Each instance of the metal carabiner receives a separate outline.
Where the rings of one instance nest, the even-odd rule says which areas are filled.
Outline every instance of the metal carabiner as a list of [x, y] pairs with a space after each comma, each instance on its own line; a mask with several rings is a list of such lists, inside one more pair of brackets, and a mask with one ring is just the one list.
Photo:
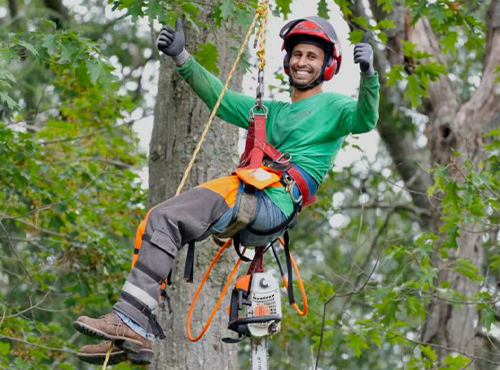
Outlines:
[[286, 191], [289, 193], [291, 198], [293, 202], [297, 204], [301, 202], [303, 198], [299, 191], [299, 197], [295, 198], [293, 192], [293, 187], [294, 187], [296, 183], [295, 182], [291, 176], [287, 174], [283, 174], [282, 180], [285, 186]]

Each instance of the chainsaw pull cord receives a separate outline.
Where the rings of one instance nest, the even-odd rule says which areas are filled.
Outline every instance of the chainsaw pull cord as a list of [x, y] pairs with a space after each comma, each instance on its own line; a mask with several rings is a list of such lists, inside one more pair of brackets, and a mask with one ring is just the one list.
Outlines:
[[204, 284], [211, 272], [211, 271], [219, 259], [225, 249], [229, 247], [233, 239], [228, 239], [220, 248], [209, 267], [205, 273], [195, 294], [188, 313], [186, 321], [186, 330], [189, 341], [195, 342], [201, 339], [210, 325], [212, 320], [217, 312], [226, 294], [230, 284], [238, 268], [242, 261], [241, 258], [239, 258], [230, 274], [218, 300], [211, 313], [201, 332], [196, 338], [191, 335], [191, 322], [192, 316], [196, 302], [202, 290]]
[[[301, 316], [306, 316], [308, 308], [307, 303], [307, 297], [297, 264], [291, 253], [288, 248], [285, 247], [285, 252], [288, 254], [289, 258], [287, 258], [287, 268], [290, 278], [291, 276], [291, 264], [297, 276], [297, 280], [300, 290], [303, 303], [303, 309], [301, 310], [298, 305], [294, 300], [293, 295], [293, 280], [291, 283], [290, 288], [286, 277], [280, 261], [275, 250], [274, 245], [272, 245], [272, 250], [281, 272], [283, 282], [289, 293], [290, 303], [297, 313]], [[279, 240], [284, 248], [288, 243], [283, 237], [279, 237]], [[288, 249], [288, 253], [286, 250]]]
[[[230, 81], [237, 67], [239, 61], [247, 45], [253, 30], [258, 19], [261, 18], [265, 20], [264, 25], [267, 25], [267, 18], [268, 14], [269, 0], [262, 0], [261, 4], [258, 7], [252, 22], [246, 34], [243, 42], [240, 48], [224, 85], [220, 93], [217, 101], [213, 108], [207, 123], [194, 151], [190, 161], [186, 169], [175, 195], [179, 195], [184, 187], [185, 183], [203, 143], [224, 96]], [[265, 34], [260, 37], [265, 40]], [[262, 42], [265, 48], [265, 41]], [[261, 20], [261, 29], [263, 23]], [[263, 60], [261, 56], [261, 65]], [[264, 32], [258, 31], [262, 34]]]

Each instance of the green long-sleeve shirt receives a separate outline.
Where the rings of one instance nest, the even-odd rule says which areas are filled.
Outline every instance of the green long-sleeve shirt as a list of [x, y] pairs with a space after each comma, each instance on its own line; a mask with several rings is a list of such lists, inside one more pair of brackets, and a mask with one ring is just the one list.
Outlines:
[[[339, 93], [322, 92], [294, 103], [275, 101], [263, 101], [269, 112], [266, 124], [267, 141], [282, 153], [290, 153], [292, 157], [291, 161], [306, 171], [320, 184], [333, 163], [345, 137], [352, 133], [357, 134], [367, 132], [374, 128], [378, 119], [379, 93], [380, 88], [377, 74], [371, 77], [362, 77], [358, 101]], [[179, 73], [189, 84], [200, 98], [212, 109], [216, 102], [223, 87], [221, 81], [206, 70], [191, 56], [184, 64], [178, 67]], [[248, 129], [248, 112], [255, 103], [255, 98], [228, 90], [223, 99], [216, 115], [223, 120], [243, 128]], [[289, 195], [283, 187], [265, 188], [266, 193], [271, 199], [287, 216], [293, 212], [293, 206]]]

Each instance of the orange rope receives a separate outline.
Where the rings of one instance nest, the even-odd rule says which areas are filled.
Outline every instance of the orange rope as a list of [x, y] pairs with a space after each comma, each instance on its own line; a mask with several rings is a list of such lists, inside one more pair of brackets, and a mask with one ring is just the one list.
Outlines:
[[205, 273], [195, 294], [188, 313], [186, 321], [186, 330], [189, 341], [195, 342], [201, 339], [210, 325], [212, 320], [217, 312], [219, 308], [233, 278], [238, 268], [242, 261], [241, 258], [239, 258], [230, 274], [218, 300], [211, 313], [209, 318], [205, 324], [201, 332], [196, 338], [191, 335], [191, 321], [194, 307], [203, 287], [203, 286], [209, 275], [211, 271], [219, 259], [225, 249], [232, 243], [232, 239], [228, 239], [225, 244], [221, 247], [216, 255], [213, 260], [211, 264]]

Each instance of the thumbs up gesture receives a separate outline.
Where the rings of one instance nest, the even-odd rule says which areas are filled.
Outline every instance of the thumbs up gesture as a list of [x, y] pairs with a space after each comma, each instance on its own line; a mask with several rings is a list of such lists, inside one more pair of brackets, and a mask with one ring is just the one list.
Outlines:
[[368, 43], [363, 42], [355, 45], [354, 52], [354, 62], [360, 64], [361, 72], [363, 76], [373, 76], [375, 73], [373, 63], [373, 51], [372, 46]]
[[164, 26], [161, 31], [156, 42], [158, 50], [172, 57], [175, 57], [179, 55], [183, 52], [185, 44], [185, 39], [184, 32], [182, 26], [182, 22], [180, 18], [176, 19], [175, 31], [169, 26]]

